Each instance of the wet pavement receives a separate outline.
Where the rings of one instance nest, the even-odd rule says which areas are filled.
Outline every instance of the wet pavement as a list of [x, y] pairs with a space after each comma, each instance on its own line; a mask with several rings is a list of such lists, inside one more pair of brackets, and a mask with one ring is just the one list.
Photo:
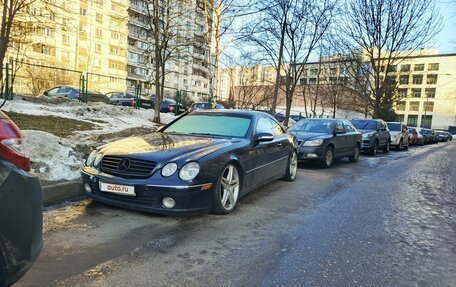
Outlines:
[[456, 141], [385, 154], [379, 153], [378, 157], [362, 156], [357, 164], [341, 159], [332, 169], [324, 170], [311, 163], [301, 163], [295, 183], [277, 181], [262, 188], [241, 199], [235, 211], [227, 216], [205, 215], [187, 218], [173, 218], [119, 209], [86, 200], [50, 208], [45, 214], [45, 245], [42, 253], [32, 270], [15, 286], [456, 286]]

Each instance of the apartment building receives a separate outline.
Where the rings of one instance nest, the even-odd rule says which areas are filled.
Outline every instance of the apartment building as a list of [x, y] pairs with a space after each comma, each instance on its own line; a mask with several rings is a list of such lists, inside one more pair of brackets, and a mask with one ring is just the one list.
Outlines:
[[452, 126], [456, 126], [456, 54], [444, 54], [433, 53], [428, 54], [402, 58], [400, 64], [393, 68], [398, 81], [397, 96], [403, 99], [396, 105], [395, 109], [398, 116], [398, 121], [404, 122], [413, 127], [421, 127], [437, 129], [448, 129]]
[[[167, 63], [165, 68], [167, 73], [165, 80], [165, 96], [170, 97], [174, 96], [176, 91], [180, 91], [189, 96], [195, 98], [207, 98], [211, 91], [213, 69], [211, 63], [211, 37], [206, 34], [211, 32], [211, 23], [207, 23], [206, 13], [204, 7], [203, 2], [198, 0], [184, 1], [186, 5], [185, 13], [181, 13], [176, 17], [174, 25], [179, 25], [180, 32], [193, 39], [193, 41], [187, 43], [183, 49], [182, 55], [173, 58]], [[141, 84], [144, 94], [155, 95], [155, 89], [152, 84], [153, 71], [154, 67], [152, 63], [153, 56], [151, 45], [152, 41], [148, 32], [147, 22], [148, 20], [146, 3], [142, 0], [131, 0], [128, 12], [129, 15], [128, 26], [129, 33], [128, 38], [128, 90], [132, 91], [136, 85]]]
[[[7, 56], [8, 61], [17, 65], [18, 70], [15, 81], [15, 91], [18, 93], [38, 95], [46, 89], [56, 85], [66, 85], [79, 86], [80, 77], [83, 73], [88, 79], [87, 83], [90, 90], [106, 93], [112, 91], [125, 91], [127, 72], [127, 37], [128, 33], [127, 22], [128, 16], [127, 12], [128, 4], [119, 0], [59, 0], [53, 1], [39, 0], [27, 7], [26, 11], [17, 18], [22, 37], [12, 39], [12, 43]], [[48, 67], [58, 68], [63, 70], [53, 69]]]

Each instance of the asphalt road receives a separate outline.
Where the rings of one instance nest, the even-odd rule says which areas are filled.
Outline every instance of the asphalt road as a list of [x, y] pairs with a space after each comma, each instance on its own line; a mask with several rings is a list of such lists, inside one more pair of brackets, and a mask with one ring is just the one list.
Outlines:
[[297, 180], [293, 183], [279, 181], [268, 185], [241, 199], [235, 212], [227, 216], [206, 215], [188, 218], [172, 218], [118, 209], [86, 200], [55, 207], [45, 212], [45, 247], [36, 264], [16, 286], [456, 286], [456, 141], [385, 154], [380, 153], [377, 157], [362, 156], [356, 164], [341, 159], [332, 169], [324, 170], [310, 163], [300, 164]]

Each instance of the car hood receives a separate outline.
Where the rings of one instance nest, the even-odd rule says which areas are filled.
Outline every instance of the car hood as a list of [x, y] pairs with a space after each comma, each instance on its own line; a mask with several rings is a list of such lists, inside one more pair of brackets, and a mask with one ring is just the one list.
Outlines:
[[329, 138], [333, 136], [331, 134], [323, 133], [319, 133], [301, 132], [289, 132], [292, 134], [299, 140], [307, 141], [308, 140], [314, 139]]
[[403, 132], [399, 131], [390, 131], [390, 134], [396, 136], [401, 134]]
[[214, 138], [194, 136], [170, 134], [162, 133], [158, 132], [140, 137], [131, 137], [111, 143], [105, 145], [99, 148], [99, 152], [104, 156], [108, 155], [127, 156], [135, 158], [154, 161], [158, 163], [165, 162], [183, 160], [196, 160], [217, 151], [234, 143], [243, 141], [239, 139]]

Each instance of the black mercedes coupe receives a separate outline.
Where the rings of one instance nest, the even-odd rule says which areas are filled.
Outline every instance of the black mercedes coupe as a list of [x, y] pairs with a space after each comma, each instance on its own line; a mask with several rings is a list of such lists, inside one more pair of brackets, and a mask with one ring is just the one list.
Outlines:
[[294, 137], [286, 132], [272, 116], [261, 112], [224, 110], [195, 111], [180, 117], [163, 128], [159, 132], [139, 137], [131, 137], [102, 146], [89, 155], [82, 170], [82, 176], [86, 193], [94, 200], [119, 207], [164, 214], [194, 214], [212, 212], [216, 214], [227, 214], [233, 211], [240, 197], [257, 188], [278, 179], [294, 181], [297, 171], [297, 156]]

